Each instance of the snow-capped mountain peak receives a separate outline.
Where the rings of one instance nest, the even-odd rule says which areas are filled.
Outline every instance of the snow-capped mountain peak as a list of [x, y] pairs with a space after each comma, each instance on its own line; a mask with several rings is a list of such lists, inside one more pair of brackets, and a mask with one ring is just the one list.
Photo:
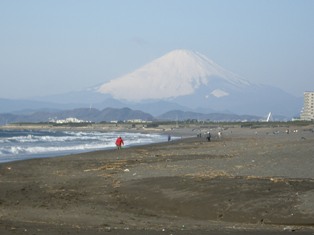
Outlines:
[[147, 99], [156, 99], [173, 98], [181, 96], [193, 94], [197, 88], [203, 85], [208, 85], [213, 77], [218, 77], [226, 82], [238, 87], [248, 86], [251, 83], [224, 69], [205, 56], [199, 53], [186, 50], [174, 50], [159, 58], [130, 73], [103, 84], [98, 88], [98, 92], [107, 94], [111, 94], [114, 98], [123, 99], [131, 101], [139, 101]]
[[[278, 88], [267, 85], [251, 83], [224, 69], [200, 53], [184, 50], [175, 50], [147, 64], [131, 73], [110, 81], [101, 85], [93, 86], [84, 90], [51, 96], [46, 97], [45, 101], [54, 102], [49, 107], [55, 109], [61, 109], [60, 103], [65, 105], [63, 107], [90, 107], [97, 107], [101, 109], [110, 107], [117, 108], [128, 107], [137, 110], [145, 111], [154, 115], [159, 115], [165, 112], [173, 110], [195, 111], [205, 113], [213, 112], [217, 113], [224, 112], [239, 114], [267, 115], [270, 111], [275, 114], [291, 117], [300, 112], [303, 102], [303, 98], [297, 98]], [[14, 103], [10, 103], [11, 110], [16, 107]], [[25, 102], [23, 101], [21, 108], [25, 109]], [[43, 102], [43, 96], [39, 98]], [[40, 104], [36, 103], [31, 106]]]

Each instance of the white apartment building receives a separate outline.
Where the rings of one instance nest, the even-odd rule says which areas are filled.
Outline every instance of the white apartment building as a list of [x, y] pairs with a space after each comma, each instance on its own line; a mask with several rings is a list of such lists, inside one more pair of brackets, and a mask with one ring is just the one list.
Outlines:
[[302, 120], [306, 120], [311, 121], [309, 120], [314, 120], [314, 92], [312, 91], [306, 91], [308, 92], [304, 92], [304, 104], [303, 109], [301, 113], [300, 118]]

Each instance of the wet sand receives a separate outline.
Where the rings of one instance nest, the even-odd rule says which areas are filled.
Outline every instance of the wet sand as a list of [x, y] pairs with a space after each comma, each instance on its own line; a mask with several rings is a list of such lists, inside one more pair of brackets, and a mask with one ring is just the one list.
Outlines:
[[[226, 128], [221, 138], [217, 136], [218, 129], [211, 130], [213, 138], [209, 143], [204, 137], [200, 138], [195, 137], [151, 145], [126, 148], [119, 150], [108, 150], [53, 158], [29, 160], [0, 164], [0, 234], [108, 234], [183, 234], [286, 234], [292, 232], [298, 234], [314, 234], [314, 132], [308, 127], [298, 127], [298, 132], [285, 133], [285, 128]], [[172, 130], [172, 134], [181, 134], [185, 136], [196, 136], [195, 129]]]

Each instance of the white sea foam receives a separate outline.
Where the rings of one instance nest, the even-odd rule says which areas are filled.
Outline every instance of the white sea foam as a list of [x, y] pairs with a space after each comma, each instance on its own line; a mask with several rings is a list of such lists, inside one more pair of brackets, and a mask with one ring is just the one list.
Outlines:
[[13, 133], [8, 132], [6, 133], [0, 133], [0, 162], [2, 162], [32, 158], [49, 157], [88, 151], [95, 150], [113, 148], [115, 147], [115, 140], [119, 135], [122, 136], [125, 142], [125, 146], [138, 145], [158, 142], [167, 141], [166, 136], [155, 134], [125, 133], [107, 132], [108, 133], [100, 132], [74, 132], [70, 131], [64, 132], [49, 132], [51, 131], [33, 132], [29, 133], [24, 130], [22, 134], [17, 131]]

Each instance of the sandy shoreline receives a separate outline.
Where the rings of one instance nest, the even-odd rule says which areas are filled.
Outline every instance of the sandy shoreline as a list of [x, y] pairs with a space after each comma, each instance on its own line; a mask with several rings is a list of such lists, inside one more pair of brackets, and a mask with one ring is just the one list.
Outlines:
[[[126, 148], [120, 151], [114, 150], [99, 151], [55, 158], [30, 160], [0, 164], [0, 234], [102, 234], [106, 232], [113, 234], [283, 234], [290, 232], [301, 234], [314, 234], [314, 139], [313, 126], [292, 127], [289, 134], [285, 133], [286, 127], [253, 129], [233, 127], [225, 128], [221, 139], [216, 135], [217, 129], [213, 130], [213, 139], [208, 143], [205, 138], [185, 138], [177, 141]], [[196, 135], [199, 130], [194, 128], [185, 129], [173, 128], [162, 132], [186, 137]]]

